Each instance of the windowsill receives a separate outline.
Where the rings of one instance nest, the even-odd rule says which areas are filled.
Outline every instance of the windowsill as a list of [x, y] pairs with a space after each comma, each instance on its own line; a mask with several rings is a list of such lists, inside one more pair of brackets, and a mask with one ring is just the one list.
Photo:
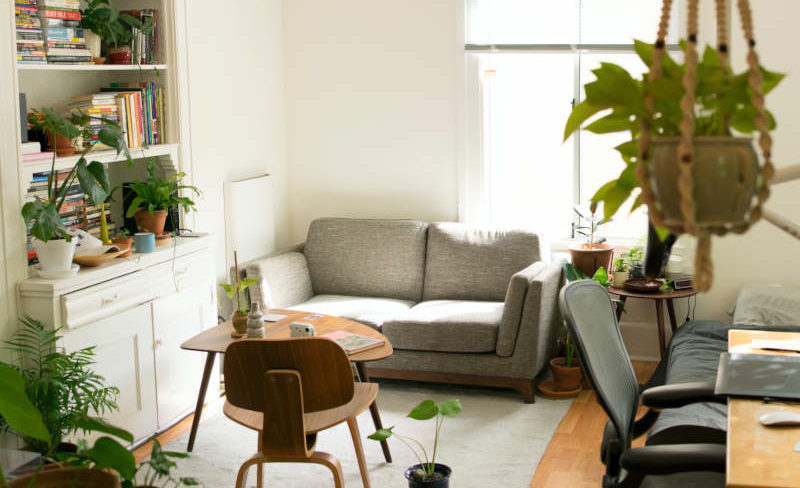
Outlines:
[[[565, 253], [569, 251], [569, 247], [573, 245], [585, 242], [583, 239], [573, 239], [565, 238], [552, 241], [549, 244], [550, 253]], [[639, 239], [629, 238], [612, 238], [607, 240], [604, 242], [611, 244], [616, 248], [626, 251], [640, 243]]]

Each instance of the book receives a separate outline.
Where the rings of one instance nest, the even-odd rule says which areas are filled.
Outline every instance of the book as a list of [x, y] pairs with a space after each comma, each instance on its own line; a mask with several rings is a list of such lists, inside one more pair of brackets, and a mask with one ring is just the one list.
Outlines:
[[349, 354], [352, 354], [378, 347], [384, 344], [386, 340], [368, 337], [344, 331], [337, 331], [326, 334], [324, 334], [320, 337], [325, 337], [335, 341]]
[[37, 141], [32, 142], [25, 142], [21, 144], [21, 154], [25, 155], [32, 154], [36, 154], [41, 152], [41, 144]]

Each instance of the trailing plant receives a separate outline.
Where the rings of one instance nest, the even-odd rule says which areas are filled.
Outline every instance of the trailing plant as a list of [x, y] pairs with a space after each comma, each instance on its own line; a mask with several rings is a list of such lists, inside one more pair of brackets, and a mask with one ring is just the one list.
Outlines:
[[54, 452], [64, 437], [84, 430], [100, 430], [106, 423], [92, 415], [101, 415], [117, 409], [116, 401], [119, 391], [116, 387], [105, 386], [103, 377], [93, 371], [91, 367], [94, 363], [94, 346], [71, 352], [58, 351], [59, 329], [47, 330], [41, 322], [30, 317], [19, 318], [23, 327], [5, 342], [7, 349], [20, 355], [20, 365], [0, 363], [3, 367], [15, 369], [23, 378], [25, 392], [41, 415], [44, 424], [51, 436], [45, 440], [15, 430], [5, 417], [0, 418], [0, 428], [11, 431], [21, 436], [25, 444], [35, 451], [46, 456]]
[[242, 299], [242, 293], [251, 286], [258, 284], [259, 280], [257, 278], [245, 277], [246, 278], [237, 279], [235, 284], [220, 284], [220, 287], [225, 291], [226, 295], [234, 304], [238, 312], [245, 314], [249, 312], [249, 299]]
[[[59, 181], [56, 165], [56, 157], [54, 153], [49, 174], [46, 198], [42, 199], [37, 196], [35, 200], [24, 205], [21, 212], [26, 224], [30, 225], [30, 234], [41, 241], [46, 242], [54, 238], [72, 239], [61, 221], [60, 210], [64, 203], [69, 189], [77, 180], [82, 190], [91, 201], [104, 202], [110, 193], [110, 185], [105, 165], [99, 161], [88, 162], [86, 157], [92, 147], [85, 147], [63, 181]], [[82, 129], [49, 108], [45, 108], [40, 111], [33, 111], [28, 121], [34, 120], [33, 125], [54, 138], [58, 134], [72, 140], [81, 135]], [[127, 164], [132, 164], [126, 143], [121, 128], [112, 121], [100, 118], [106, 126], [98, 132], [98, 140], [116, 150], [117, 154], [124, 153]], [[72, 120], [83, 121], [83, 115], [79, 120]]]
[[152, 18], [144, 22], [129, 14], [120, 12], [109, 0], [91, 0], [81, 12], [81, 18], [80, 27], [87, 29], [95, 33], [107, 44], [114, 47], [130, 44], [133, 38], [135, 28], [146, 34], [151, 33], [154, 27]]
[[[592, 71], [597, 79], [585, 85], [586, 99], [574, 107], [565, 126], [564, 139], [581, 129], [582, 124], [598, 114], [602, 114], [583, 127], [584, 130], [599, 134], [619, 132], [629, 132], [631, 139], [615, 147], [626, 164], [619, 177], [602, 186], [591, 199], [595, 203], [604, 202], [604, 217], [609, 220], [642, 184], [636, 179], [636, 168], [639, 163], [638, 142], [643, 123], [647, 125], [654, 137], [675, 136], [680, 134], [679, 126], [683, 115], [680, 104], [684, 91], [682, 81], [686, 66], [673, 60], [667, 52], [662, 61], [662, 76], [651, 83], [645, 74], [637, 79], [620, 66], [612, 63], [601, 63], [600, 67]], [[756, 109], [751, 102], [747, 71], [737, 74], [721, 62], [716, 50], [707, 46], [697, 65], [694, 114], [696, 136], [728, 136], [735, 133], [750, 134], [754, 133]], [[636, 40], [633, 48], [646, 66], [651, 67], [654, 45]], [[785, 75], [762, 69], [764, 95], [778, 85]], [[651, 95], [656, 99], [651, 116], [646, 109], [645, 99]], [[637, 195], [632, 206], [633, 211], [643, 203]], [[775, 127], [774, 117], [767, 111], [770, 129]]]
[[195, 203], [191, 198], [179, 195], [179, 191], [188, 190], [197, 195], [201, 194], [197, 187], [190, 185], [181, 185], [180, 181], [186, 174], [182, 172], [167, 178], [160, 178], [155, 175], [155, 161], [151, 158], [147, 164], [147, 176], [143, 182], [138, 179], [134, 182], [125, 184], [135, 195], [127, 209], [126, 216], [130, 218], [141, 208], [145, 209], [152, 215], [157, 210], [166, 210], [174, 205], [180, 206], [187, 212], [195, 209]]
[[420, 421], [435, 419], [435, 431], [433, 449], [430, 457], [422, 444], [418, 440], [395, 433], [394, 426], [384, 429], [379, 429], [368, 437], [370, 440], [383, 441], [394, 435], [412, 451], [422, 467], [414, 471], [412, 476], [419, 481], [435, 479], [441, 476], [435, 470], [435, 465], [441, 428], [446, 417], [455, 418], [462, 412], [462, 407], [458, 399], [452, 399], [436, 404], [431, 398], [422, 402], [411, 410], [407, 417]]

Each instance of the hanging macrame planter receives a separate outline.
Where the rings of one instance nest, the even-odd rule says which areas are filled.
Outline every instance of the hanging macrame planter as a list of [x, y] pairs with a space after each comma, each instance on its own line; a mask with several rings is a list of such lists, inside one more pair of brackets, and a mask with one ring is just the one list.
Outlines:
[[[742, 26], [747, 43], [748, 83], [755, 112], [754, 124], [759, 133], [758, 142], [764, 161], [760, 166], [751, 138], [727, 136], [711, 136], [695, 137], [695, 90], [697, 79], [698, 0], [688, 0], [688, 40], [685, 51], [686, 70], [683, 79], [684, 94], [681, 103], [680, 137], [651, 138], [649, 124], [643, 123], [639, 146], [640, 162], [637, 172], [643, 202], [648, 206], [649, 218], [654, 224], [677, 234], [687, 233], [697, 237], [698, 241], [695, 263], [695, 288], [699, 291], [708, 290], [714, 277], [711, 256], [711, 234], [721, 236], [730, 232], [743, 233], [762, 216], [762, 203], [769, 197], [769, 182], [775, 172], [770, 158], [772, 141], [769, 134], [762, 87], [763, 79], [755, 46], [749, 0], [737, 0]], [[661, 77], [672, 0], [663, 0], [661, 20], [648, 79], [651, 83]], [[724, 67], [729, 67], [727, 41], [726, 0], [716, 0], [717, 24], [717, 43], [720, 60]], [[644, 101], [648, 112], [653, 115], [656, 98], [651, 95]]]

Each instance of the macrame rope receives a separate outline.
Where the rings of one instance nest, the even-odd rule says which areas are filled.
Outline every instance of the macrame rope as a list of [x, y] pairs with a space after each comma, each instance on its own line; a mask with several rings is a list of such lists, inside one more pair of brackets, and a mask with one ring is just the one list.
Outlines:
[[699, 0], [688, 0], [688, 40], [685, 51], [685, 60], [686, 70], [682, 81], [684, 93], [680, 103], [680, 107], [683, 115], [680, 124], [680, 141], [678, 147], [678, 187], [680, 198], [680, 208], [686, 232], [693, 235], [697, 235], [696, 216], [696, 207], [694, 197], [693, 165], [694, 159], [693, 137], [695, 132], [695, 122], [694, 118], [696, 75], [698, 58], [697, 49], [698, 19], [698, 6]]
[[716, 11], [717, 31], [717, 47], [721, 65], [727, 70], [729, 67], [728, 30], [727, 23], [727, 0], [715, 0]]

